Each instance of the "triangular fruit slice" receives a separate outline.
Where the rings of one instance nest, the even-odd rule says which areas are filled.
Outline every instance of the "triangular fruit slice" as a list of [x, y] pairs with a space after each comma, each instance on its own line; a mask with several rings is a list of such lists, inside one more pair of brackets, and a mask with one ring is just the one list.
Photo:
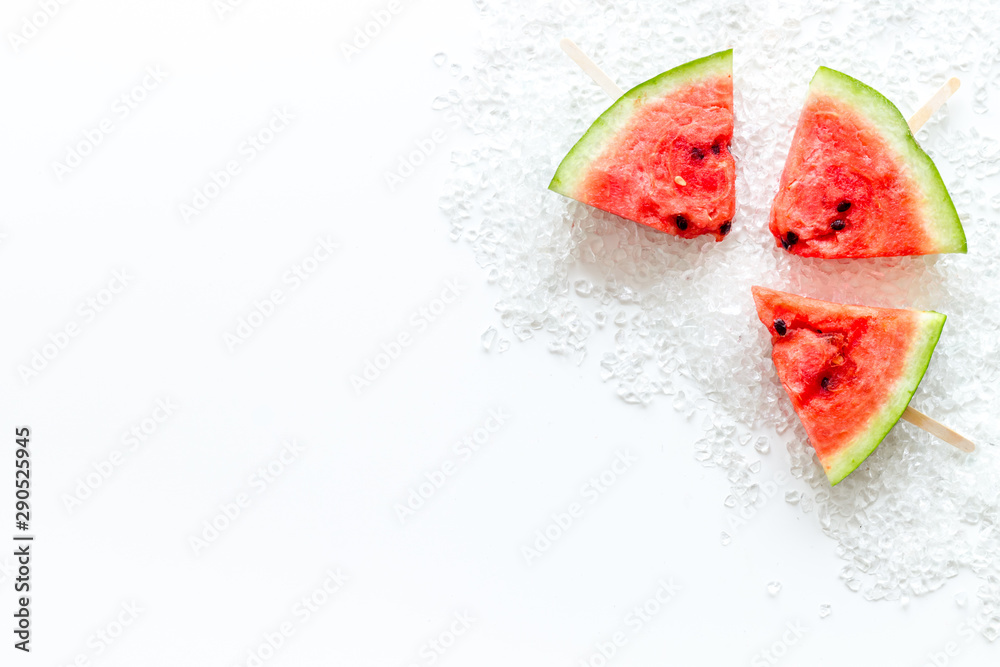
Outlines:
[[710, 233], [719, 241], [730, 231], [735, 210], [735, 164], [729, 148], [733, 133], [732, 49], [683, 64], [631, 89], [602, 114], [564, 158], [549, 186], [551, 190], [598, 208], [667, 233], [688, 238]]
[[821, 66], [811, 81], [772, 208], [769, 226], [779, 245], [796, 255], [827, 258], [850, 258], [967, 252], [966, 238], [958, 214], [935, 165], [917, 143], [899, 110], [877, 91], [847, 75]]
[[924, 374], [945, 322], [945, 316], [936, 312], [843, 305], [794, 295], [755, 286], [752, 290], [759, 318], [772, 335], [774, 367], [833, 486], [854, 470], [877, 446], [900, 418]]

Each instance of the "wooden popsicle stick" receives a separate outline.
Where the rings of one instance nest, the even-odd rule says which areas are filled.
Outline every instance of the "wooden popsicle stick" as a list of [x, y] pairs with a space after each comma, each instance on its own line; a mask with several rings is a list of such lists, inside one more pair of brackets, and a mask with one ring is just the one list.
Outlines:
[[907, 405], [901, 417], [907, 421], [966, 453], [971, 453], [975, 451], [975, 444], [963, 436], [937, 421]]
[[625, 92], [595, 63], [571, 40], [564, 37], [560, 42], [561, 49], [588, 75], [610, 96], [617, 101]]
[[957, 91], [960, 86], [960, 81], [957, 77], [952, 77], [919, 109], [915, 112], [908, 122], [911, 132], [915, 134], [946, 101]]

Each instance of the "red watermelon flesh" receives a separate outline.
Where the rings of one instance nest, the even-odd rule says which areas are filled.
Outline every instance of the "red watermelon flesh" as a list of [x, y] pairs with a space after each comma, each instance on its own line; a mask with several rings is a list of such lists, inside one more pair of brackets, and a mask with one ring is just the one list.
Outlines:
[[904, 118], [892, 103], [870, 87], [838, 71], [820, 67], [811, 83], [772, 207], [769, 226], [777, 244], [800, 256], [833, 258], [914, 255], [948, 252], [966, 252], [966, 238], [950, 196], [933, 162], [917, 144]]
[[733, 133], [732, 50], [688, 62], [628, 91], [593, 124], [562, 162], [549, 187], [555, 191], [592, 206], [685, 239], [711, 233], [719, 241], [730, 231], [735, 210], [735, 163], [729, 148]]
[[878, 445], [902, 414], [925, 372], [946, 317], [936, 312], [836, 304], [753, 286], [752, 290], [760, 321], [770, 330], [773, 346], [772, 357], [779, 377], [832, 484], [836, 484], [856, 468]]

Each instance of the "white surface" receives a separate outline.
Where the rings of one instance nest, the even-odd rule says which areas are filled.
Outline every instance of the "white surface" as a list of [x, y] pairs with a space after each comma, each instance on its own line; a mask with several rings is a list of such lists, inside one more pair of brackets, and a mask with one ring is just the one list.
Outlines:
[[[6, 315], [1, 382], [6, 428], [28, 423], [34, 433], [34, 641], [30, 657], [3, 646], [3, 664], [173, 665], [247, 665], [248, 655], [286, 620], [295, 630], [267, 665], [578, 665], [620, 630], [628, 640], [609, 664], [749, 665], [797, 622], [805, 632], [776, 664], [922, 664], [954, 640], [960, 652], [946, 664], [978, 665], [995, 659], [995, 648], [959, 632], [965, 613], [952, 598], [961, 589], [974, 598], [974, 581], [959, 581], [908, 606], [869, 603], [842, 587], [832, 544], [809, 518], [784, 510], [783, 489], [723, 547], [718, 535], [729, 528], [724, 479], [691, 458], [699, 420], [687, 424], [664, 403], [645, 410], [623, 405], [589, 367], [577, 368], [532, 343], [486, 354], [478, 337], [494, 319], [493, 294], [466, 248], [450, 243], [436, 201], [448, 171], [447, 152], [464, 139], [429, 102], [452, 85], [431, 57], [442, 51], [458, 62], [470, 59], [478, 18], [470, 2], [402, 3], [402, 11], [349, 63], [339, 48], [385, 4], [245, 1], [221, 21], [208, 1], [126, 3], [94, 0], [67, 4], [19, 52], [3, 50], [6, 206], [0, 224], [0, 302]], [[243, 169], [205, 212], [186, 225], [177, 208], [233, 158]], [[59, 182], [51, 163], [107, 116], [115, 128], [81, 167]], [[223, 337], [276, 287], [287, 297], [251, 339], [231, 354]], [[536, 561], [528, 565], [520, 550], [557, 514], [579, 501], [584, 514]], [[458, 470], [404, 526], [393, 506], [449, 459]], [[438, 127], [446, 136], [427, 162], [392, 193], [383, 176]], [[413, 341], [360, 397], [348, 379], [402, 332]], [[251, 499], [237, 520], [197, 556], [188, 540], [241, 492]], [[28, 384], [16, 369], [72, 320], [82, 331]], [[338, 252], [296, 290], [282, 277], [327, 234], [340, 244]], [[63, 497], [117, 449], [124, 460], [83, 505], [69, 512]], [[121, 434], [153, 414], [158, 397], [176, 402], [176, 410], [136, 452], [122, 445]], [[251, 162], [239, 145], [284, 106], [296, 119]], [[127, 118], [116, 116], [115, 100], [158, 64], [169, 75]], [[350, 580], [304, 623], [291, 609], [339, 567]], [[468, 462], [452, 450], [455, 442], [483, 424], [492, 408], [510, 418]], [[134, 279], [92, 323], [77, 308], [124, 268]], [[305, 449], [262, 494], [250, 475], [279, 454], [287, 437]], [[465, 287], [460, 299], [422, 331], [410, 320], [455, 278]], [[637, 460], [595, 503], [581, 487], [613, 462], [620, 450]], [[93, 636], [133, 600], [143, 609], [136, 622], [100, 654]], [[637, 633], [627, 614], [656, 593], [662, 577], [681, 588]], [[475, 620], [453, 647], [432, 662], [425, 646], [465, 611]], [[0, 25], [12, 31], [40, 5], [21, 0], [5, 4]], [[9, 556], [0, 559], [5, 619], [13, 611]], [[788, 472], [781, 447], [764, 460], [771, 474]], [[772, 579], [783, 583], [777, 598], [765, 590]], [[832, 616], [819, 620], [821, 603], [832, 604]]]

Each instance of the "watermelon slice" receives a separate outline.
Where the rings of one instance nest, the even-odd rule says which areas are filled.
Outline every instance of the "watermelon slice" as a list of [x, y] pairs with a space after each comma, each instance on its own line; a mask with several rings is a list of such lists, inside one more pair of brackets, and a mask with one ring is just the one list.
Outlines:
[[769, 226], [779, 245], [795, 254], [808, 257], [849, 258], [967, 252], [966, 238], [957, 212], [935, 165], [917, 143], [900, 111], [876, 90], [836, 70], [820, 67], [811, 81], [806, 101], [801, 113], [771, 212]]
[[844, 305], [803, 297], [754, 286], [752, 290], [759, 318], [771, 333], [775, 367], [831, 483], [835, 485], [855, 469], [877, 446], [900, 418], [924, 374], [946, 319], [944, 315], [934, 312]]
[[683, 64], [631, 89], [602, 114], [564, 158], [549, 186], [551, 190], [598, 208], [667, 233], [686, 238], [710, 233], [719, 241], [729, 233], [735, 211], [735, 164], [729, 148], [733, 133], [732, 49]]

